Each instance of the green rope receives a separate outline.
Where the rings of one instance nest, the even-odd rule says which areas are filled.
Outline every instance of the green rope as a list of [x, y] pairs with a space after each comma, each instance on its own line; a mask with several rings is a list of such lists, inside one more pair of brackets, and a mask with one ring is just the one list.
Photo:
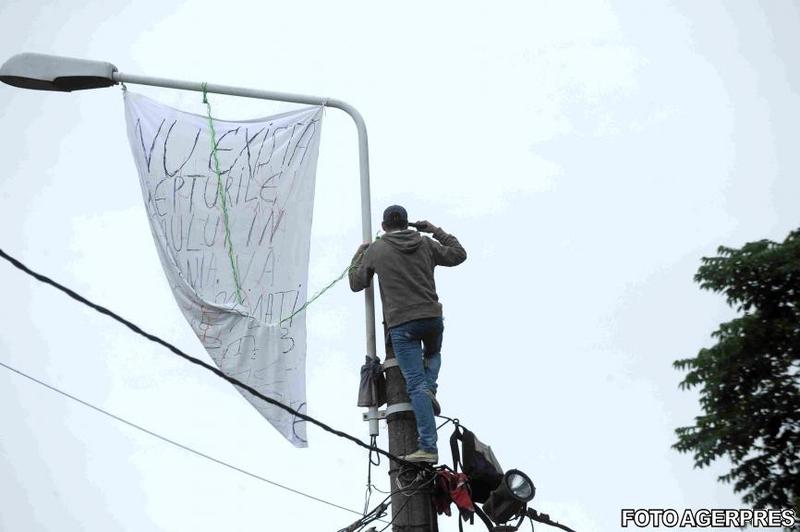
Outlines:
[[283, 324], [284, 322], [289, 321], [308, 307], [312, 303], [346, 276], [351, 270], [355, 268], [355, 263], [351, 263], [339, 276], [322, 289], [317, 292], [298, 309], [288, 317], [281, 320], [278, 324]]
[[[281, 324], [292, 319], [298, 314], [303, 311], [312, 303], [341, 280], [352, 270], [356, 268], [356, 261], [360, 256], [354, 258], [350, 265], [335, 279], [326, 286], [317, 292], [298, 309], [288, 317], [281, 320], [278, 324]], [[376, 241], [381, 238], [379, 236], [380, 231], [376, 233], [375, 239]]]
[[217, 148], [216, 133], [213, 122], [210, 103], [207, 97], [207, 82], [202, 82], [203, 102], [207, 108], [207, 113], [211, 134], [212, 155], [215, 163], [215, 171], [217, 178], [217, 191], [219, 200], [223, 214], [225, 237], [225, 242], [232, 269], [237, 298], [240, 304], [244, 304], [241, 292], [238, 269], [234, 256], [230, 232], [228, 212], [224, 188], [222, 183], [219, 159], [217, 155]]
[[[217, 190], [220, 203], [223, 212], [223, 216], [225, 233], [225, 241], [232, 269], [235, 285], [237, 297], [240, 303], [244, 303], [241, 295], [238, 269], [234, 257], [229, 226], [229, 220], [225, 195], [221, 177], [220, 164], [217, 154], [216, 141], [216, 132], [213, 123], [210, 103], [207, 97], [207, 82], [202, 82], [203, 102], [207, 108], [207, 112], [208, 120], [211, 132], [212, 154], [215, 162], [215, 172], [217, 176], [218, 185]], [[355, 260], [335, 279], [322, 289], [316, 293], [299, 308], [289, 316], [281, 320], [279, 324], [289, 321], [305, 309], [328, 290], [345, 277], [355, 266]], [[376, 240], [381, 237], [376, 235]]]

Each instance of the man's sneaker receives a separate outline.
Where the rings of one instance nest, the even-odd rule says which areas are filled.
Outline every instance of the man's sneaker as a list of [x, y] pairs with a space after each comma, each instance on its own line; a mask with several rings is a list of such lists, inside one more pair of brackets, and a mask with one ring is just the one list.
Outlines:
[[413, 452], [413, 453], [399, 457], [402, 459], [409, 462], [421, 462], [434, 464], [438, 463], [438, 453], [434, 452], [433, 453], [422, 450], [417, 450]]
[[440, 404], [436, 398], [435, 394], [430, 390], [426, 390], [427, 395], [429, 396], [432, 402], [432, 404], [433, 412], [435, 416], [439, 416], [441, 413], [441, 408]]

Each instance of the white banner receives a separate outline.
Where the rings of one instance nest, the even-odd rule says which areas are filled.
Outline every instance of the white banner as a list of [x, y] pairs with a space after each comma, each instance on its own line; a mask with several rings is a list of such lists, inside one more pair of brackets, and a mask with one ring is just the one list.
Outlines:
[[[208, 117], [179, 111], [125, 90], [125, 106], [128, 136], [139, 175], [148, 218], [162, 265], [180, 309], [218, 367], [228, 375], [301, 412], [306, 411], [305, 388], [306, 329], [304, 312], [287, 319], [305, 303], [316, 168], [323, 108], [315, 107], [250, 121], [237, 122], [213, 120], [217, 148], [212, 151], [212, 133]], [[243, 391], [246, 398], [295, 446], [306, 447], [306, 422]]]

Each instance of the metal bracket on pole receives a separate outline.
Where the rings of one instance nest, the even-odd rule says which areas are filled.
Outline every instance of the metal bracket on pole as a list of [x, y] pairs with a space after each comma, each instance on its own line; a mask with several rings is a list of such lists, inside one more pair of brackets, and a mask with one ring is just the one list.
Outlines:
[[377, 407], [368, 407], [368, 411], [363, 413], [363, 420], [369, 422], [369, 430], [370, 436], [379, 436], [379, 427], [380, 413]]
[[395, 413], [407, 411], [413, 411], [413, 407], [412, 407], [411, 403], [406, 402], [402, 403], [397, 403], [392, 405], [386, 406], [384, 418]]
[[380, 420], [384, 420], [389, 416], [396, 413], [407, 411], [414, 411], [411, 403], [406, 402], [402, 403], [397, 403], [389, 406], [384, 410], [376, 410], [374, 413], [369, 411], [362, 414], [363, 421], [370, 421], [375, 419]]

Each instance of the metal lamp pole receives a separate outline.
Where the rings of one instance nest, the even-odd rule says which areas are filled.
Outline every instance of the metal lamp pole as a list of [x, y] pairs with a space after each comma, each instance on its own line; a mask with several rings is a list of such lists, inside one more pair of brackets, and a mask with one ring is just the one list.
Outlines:
[[[0, 81], [19, 88], [66, 92], [107, 87], [121, 83], [127, 83], [199, 92], [206, 92], [266, 100], [328, 106], [340, 109], [352, 117], [358, 131], [358, 159], [361, 177], [361, 234], [365, 242], [372, 242], [372, 225], [370, 207], [369, 174], [369, 154], [367, 140], [367, 127], [360, 113], [352, 105], [336, 99], [260, 90], [144, 76], [122, 73], [111, 63], [51, 55], [26, 53], [14, 55], [0, 67]], [[377, 357], [375, 346], [375, 296], [371, 286], [365, 291], [364, 300], [366, 311], [367, 341], [367, 355]], [[377, 434], [377, 421], [374, 428]]]
[[[126, 83], [212, 93], [258, 99], [327, 106], [341, 109], [351, 116], [358, 131], [362, 234], [364, 242], [372, 241], [368, 140], [365, 122], [359, 112], [352, 106], [341, 100], [312, 96], [251, 89], [229, 86], [126, 74], [120, 72], [112, 63], [33, 53], [24, 53], [13, 56], [0, 67], [0, 81], [13, 86], [28, 89], [67, 92], [113, 86], [122, 82]], [[367, 355], [377, 358], [376, 344], [374, 290], [370, 285], [365, 292], [366, 343]], [[378, 435], [378, 411], [376, 407], [368, 410], [370, 435]]]
[[[354, 107], [344, 101], [319, 97], [278, 92], [241, 88], [222, 85], [193, 82], [126, 74], [115, 71], [111, 76], [115, 82], [144, 85], [201, 92], [205, 86], [206, 92], [240, 97], [316, 105], [323, 105], [343, 110], [354, 120], [358, 134], [362, 229], [363, 242], [371, 242], [372, 238], [368, 141], [366, 126], [362, 116]], [[369, 286], [365, 291], [367, 353], [370, 357], [377, 358], [376, 343], [374, 292], [373, 287]], [[377, 419], [374, 431], [377, 435]]]

